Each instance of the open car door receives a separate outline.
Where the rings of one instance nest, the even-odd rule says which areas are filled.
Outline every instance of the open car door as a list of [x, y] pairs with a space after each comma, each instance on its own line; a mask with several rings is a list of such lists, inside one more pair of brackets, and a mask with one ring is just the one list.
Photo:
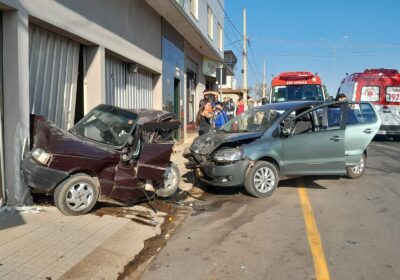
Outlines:
[[345, 135], [345, 146], [346, 164], [349, 166], [353, 166], [357, 164], [360, 160], [362, 155], [367, 148], [369, 144], [378, 131], [381, 125], [381, 121], [378, 115], [375, 111], [371, 104], [367, 103], [349, 103], [347, 110], [347, 123]]
[[166, 170], [171, 164], [170, 160], [174, 145], [171, 132], [180, 127], [180, 121], [174, 120], [162, 122], [151, 122], [143, 124], [143, 133], [146, 137], [147, 143], [142, 145], [137, 166], [137, 178], [144, 179], [149, 179], [158, 181], [162, 180]]
[[137, 166], [137, 178], [154, 180], [158, 181], [162, 180], [165, 173], [167, 167], [170, 167], [171, 163], [170, 160], [173, 149], [173, 143], [158, 143], [156, 144], [143, 144], [139, 159]]

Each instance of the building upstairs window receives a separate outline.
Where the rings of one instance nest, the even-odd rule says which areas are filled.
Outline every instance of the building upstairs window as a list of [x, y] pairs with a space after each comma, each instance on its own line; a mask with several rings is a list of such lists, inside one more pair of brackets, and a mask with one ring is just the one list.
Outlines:
[[208, 19], [208, 35], [212, 40], [213, 38], [213, 26], [214, 24], [213, 13], [210, 7], [208, 5], [207, 9]]
[[198, 0], [189, 0], [189, 5], [190, 11], [193, 17], [197, 20], [198, 20]]

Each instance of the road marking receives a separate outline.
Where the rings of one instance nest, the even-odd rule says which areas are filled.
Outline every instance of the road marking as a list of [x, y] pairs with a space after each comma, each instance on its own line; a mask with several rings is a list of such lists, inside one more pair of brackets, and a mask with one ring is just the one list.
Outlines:
[[326, 261], [319, 232], [315, 221], [310, 201], [305, 186], [298, 184], [298, 190], [300, 199], [303, 212], [304, 219], [306, 227], [307, 235], [313, 259], [316, 276], [316, 280], [329, 280], [330, 278], [329, 272]]

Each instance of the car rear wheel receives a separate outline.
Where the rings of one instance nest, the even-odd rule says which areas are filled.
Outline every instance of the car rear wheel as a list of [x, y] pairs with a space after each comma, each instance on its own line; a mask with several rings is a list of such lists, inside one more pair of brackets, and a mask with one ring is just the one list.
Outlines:
[[365, 171], [366, 167], [366, 157], [364, 153], [363, 152], [362, 157], [357, 165], [353, 167], [346, 167], [347, 175], [348, 177], [352, 179], [356, 179], [362, 176]]
[[73, 216], [86, 214], [93, 208], [97, 201], [99, 196], [99, 188], [97, 180], [85, 174], [75, 174], [66, 180], [57, 187], [54, 194], [54, 201], [57, 208], [65, 215]]
[[180, 182], [180, 173], [178, 168], [175, 164], [171, 164], [171, 167], [167, 168], [165, 173], [164, 176], [164, 180], [156, 189], [156, 194], [157, 196], [162, 198], [166, 198], [174, 194], [178, 189]]
[[279, 181], [279, 177], [277, 167], [273, 164], [269, 162], [263, 161], [259, 161], [254, 164], [246, 174], [245, 183], [245, 188], [247, 192], [251, 195], [255, 197], [262, 197], [271, 196], [276, 189]]

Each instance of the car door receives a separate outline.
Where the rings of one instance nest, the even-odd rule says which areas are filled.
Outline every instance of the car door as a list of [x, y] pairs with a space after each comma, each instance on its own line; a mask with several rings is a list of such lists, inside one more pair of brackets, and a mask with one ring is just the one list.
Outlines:
[[346, 109], [347, 117], [347, 125], [345, 135], [345, 147], [346, 165], [353, 166], [357, 164], [360, 160], [363, 153], [367, 148], [369, 144], [378, 131], [381, 125], [381, 121], [371, 104], [367, 103], [349, 103]]
[[159, 181], [161, 181], [166, 171], [166, 168], [170, 166], [170, 160], [173, 148], [173, 143], [157, 143], [153, 144], [143, 144], [137, 166], [137, 177], [141, 179], [149, 179]]
[[324, 105], [316, 108], [305, 115], [309, 114], [309, 119], [311, 119], [311, 127], [306, 130], [304, 128], [296, 131], [296, 127], [300, 125], [305, 126], [300, 122], [304, 122], [304, 114], [298, 116], [292, 121], [294, 125], [290, 136], [283, 140], [284, 172], [287, 175], [309, 175], [332, 174], [345, 174], [345, 155], [344, 146], [345, 128], [343, 104], [337, 104], [335, 105]]

